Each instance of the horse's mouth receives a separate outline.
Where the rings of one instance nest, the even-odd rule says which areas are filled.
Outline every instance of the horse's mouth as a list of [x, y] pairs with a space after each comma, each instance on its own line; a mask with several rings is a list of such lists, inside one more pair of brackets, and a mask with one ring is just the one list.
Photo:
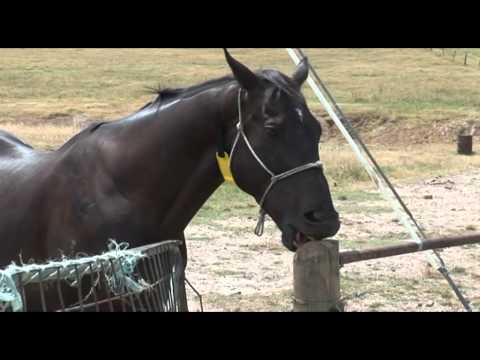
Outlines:
[[303, 233], [292, 226], [288, 225], [283, 229], [282, 234], [282, 242], [287, 249], [293, 252], [297, 251], [297, 249], [314, 239], [313, 237]]
[[293, 243], [294, 245], [297, 249], [308, 242], [312, 240], [311, 238], [304, 234], [300, 232], [297, 232], [294, 239]]
[[282, 230], [282, 242], [287, 249], [293, 252], [295, 252], [301, 247], [307, 243], [314, 241], [320, 241], [336, 235], [340, 228], [340, 223], [337, 218], [333, 220], [335, 221], [330, 221], [322, 223], [321, 231], [319, 228], [315, 233], [305, 233], [299, 230], [292, 225], [288, 225], [284, 226]]

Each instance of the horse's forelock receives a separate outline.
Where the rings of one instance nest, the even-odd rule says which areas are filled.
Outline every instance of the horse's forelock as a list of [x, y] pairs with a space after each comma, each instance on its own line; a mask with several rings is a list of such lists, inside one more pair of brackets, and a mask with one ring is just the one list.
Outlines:
[[288, 95], [298, 99], [303, 99], [303, 95], [299, 92], [297, 87], [293, 80], [292, 80], [280, 72], [275, 70], [263, 70], [258, 74], [264, 79], [273, 84], [278, 88]]

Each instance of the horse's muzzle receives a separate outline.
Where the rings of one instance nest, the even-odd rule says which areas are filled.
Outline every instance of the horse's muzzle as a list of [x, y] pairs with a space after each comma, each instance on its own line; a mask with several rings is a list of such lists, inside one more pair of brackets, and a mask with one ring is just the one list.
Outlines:
[[338, 212], [333, 212], [326, 216], [316, 213], [318, 212], [313, 212], [306, 214], [305, 219], [310, 228], [314, 228], [310, 237], [316, 240], [321, 240], [326, 238], [335, 236], [340, 229], [341, 225]]
[[287, 225], [282, 228], [282, 242], [287, 249], [294, 252], [301, 246], [306, 243], [313, 240], [322, 240], [336, 235], [340, 229], [341, 225], [338, 213], [334, 212], [326, 216], [319, 217], [316, 213], [314, 218], [311, 214], [305, 217], [305, 229], [309, 229], [303, 231], [292, 225]]

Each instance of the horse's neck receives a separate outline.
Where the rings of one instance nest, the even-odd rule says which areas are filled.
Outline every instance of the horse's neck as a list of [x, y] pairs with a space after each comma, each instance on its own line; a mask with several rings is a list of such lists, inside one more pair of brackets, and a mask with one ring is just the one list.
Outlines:
[[148, 199], [155, 199], [159, 202], [158, 206], [160, 230], [167, 236], [176, 236], [184, 230], [201, 207], [222, 183], [222, 179], [218, 170], [215, 154], [216, 150], [216, 139], [219, 122], [223, 120], [222, 116], [232, 117], [232, 123], [234, 111], [229, 108], [236, 105], [233, 100], [226, 104], [227, 113], [224, 112], [225, 98], [218, 93], [210, 92], [191, 99], [183, 100], [174, 104], [168, 112], [161, 110], [153, 120], [139, 122], [137, 126], [146, 128], [136, 130], [142, 134], [133, 156], [129, 156], [129, 164], [124, 165], [141, 171], [139, 164], [145, 167], [143, 173], [148, 175], [135, 191], [139, 191]]

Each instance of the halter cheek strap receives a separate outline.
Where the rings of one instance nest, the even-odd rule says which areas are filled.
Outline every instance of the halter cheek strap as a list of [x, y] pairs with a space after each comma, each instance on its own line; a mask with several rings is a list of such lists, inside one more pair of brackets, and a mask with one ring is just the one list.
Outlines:
[[264, 232], [264, 224], [266, 216], [266, 212], [264, 209], [264, 205], [267, 198], [273, 187], [280, 181], [297, 174], [314, 168], [321, 169], [323, 164], [319, 161], [303, 165], [277, 175], [267, 167], [254, 150], [245, 133], [242, 112], [241, 100], [242, 96], [242, 91], [240, 88], [238, 96], [238, 103], [239, 121], [237, 125], [237, 134], [232, 147], [230, 158], [226, 153], [222, 154], [217, 154], [217, 162], [220, 170], [225, 181], [235, 183], [234, 177], [231, 168], [231, 160], [237, 147], [240, 138], [242, 138], [250, 152], [257, 162], [270, 176], [270, 182], [259, 203], [260, 209], [259, 219], [254, 233], [258, 236], [262, 236]]

